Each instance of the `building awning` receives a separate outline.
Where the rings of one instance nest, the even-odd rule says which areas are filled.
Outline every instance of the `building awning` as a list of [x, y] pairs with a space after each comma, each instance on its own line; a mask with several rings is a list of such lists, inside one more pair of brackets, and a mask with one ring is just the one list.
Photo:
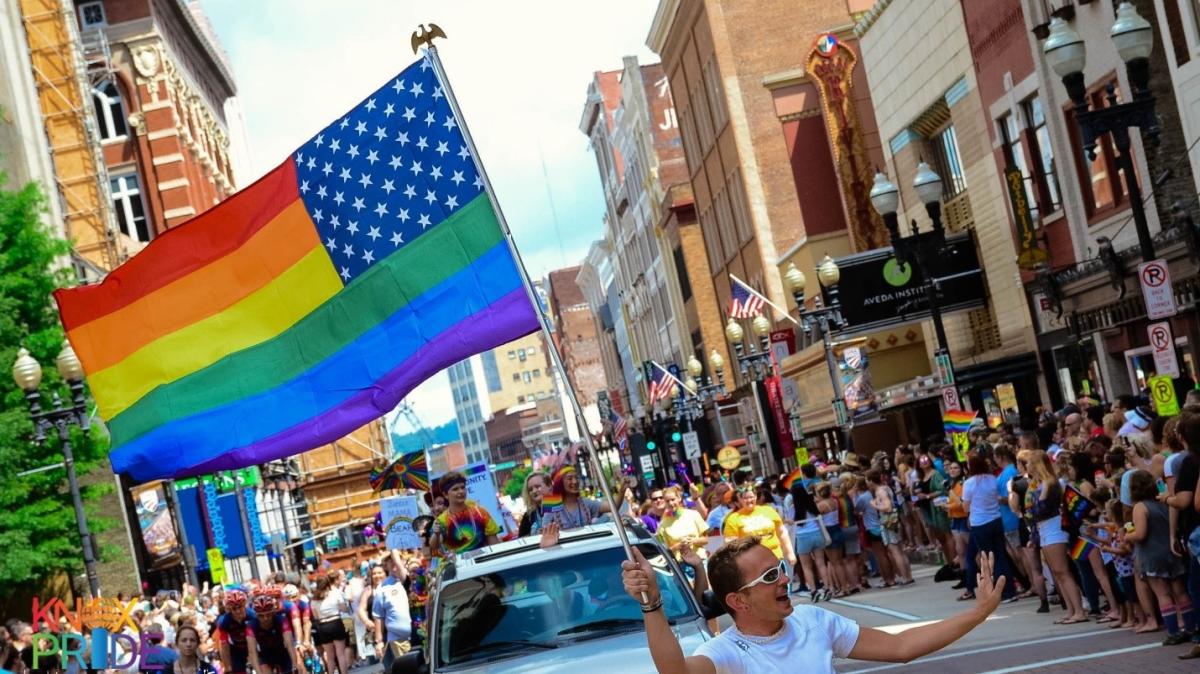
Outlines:
[[955, 373], [956, 383], [960, 390], [964, 390], [989, 387], [1038, 373], [1039, 367], [1037, 356], [1033, 352], [1016, 356], [992, 361], [969, 367], [955, 367]]

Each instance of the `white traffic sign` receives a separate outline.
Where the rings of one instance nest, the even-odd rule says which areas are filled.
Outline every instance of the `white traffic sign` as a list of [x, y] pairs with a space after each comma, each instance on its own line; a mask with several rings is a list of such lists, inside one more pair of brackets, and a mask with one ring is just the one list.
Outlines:
[[688, 460], [697, 459], [701, 456], [701, 450], [697, 432], [690, 431], [682, 434], [685, 455]]
[[1180, 373], [1175, 352], [1174, 341], [1169, 322], [1164, 321], [1148, 325], [1148, 335], [1154, 359], [1157, 374], [1178, 378]]
[[640, 461], [643, 472], [648, 473], [653, 473], [654, 469], [653, 461], [651, 455], [643, 455], [640, 457]]
[[944, 405], [947, 411], [961, 409], [961, 404], [958, 392], [956, 387], [952, 385], [943, 387], [941, 392]]
[[1138, 276], [1146, 307], [1148, 318], [1153, 319], [1165, 318], [1176, 315], [1178, 311], [1166, 262], [1162, 258], [1140, 264], [1138, 268]]

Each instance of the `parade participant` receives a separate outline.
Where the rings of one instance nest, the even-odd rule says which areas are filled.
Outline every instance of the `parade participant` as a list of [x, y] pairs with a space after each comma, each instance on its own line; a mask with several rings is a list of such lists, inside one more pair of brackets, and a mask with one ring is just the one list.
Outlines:
[[312, 617], [311, 606], [306, 596], [302, 595], [298, 587], [290, 583], [283, 586], [283, 610], [292, 623], [293, 637], [302, 651], [311, 653], [315, 651], [312, 641]]
[[[966, 573], [969, 569], [966, 561], [967, 549], [970, 537], [968, 519], [968, 513], [964, 506], [962, 498], [962, 492], [964, 484], [964, 472], [961, 464], [957, 460], [944, 463], [948, 476], [945, 486], [947, 500], [943, 503], [935, 503], [935, 508], [939, 507], [945, 510], [950, 522], [950, 529], [955, 551], [955, 565]], [[973, 598], [968, 589], [958, 599], [964, 600]], [[966, 587], [965, 574], [963, 588]]]
[[946, 495], [945, 479], [935, 467], [929, 454], [921, 454], [917, 460], [919, 474], [912, 491], [918, 513], [928, 538], [939, 546], [947, 563], [955, 563], [957, 552], [948, 515], [944, 509], [934, 505], [935, 501], [940, 503]]
[[549, 486], [549, 477], [542, 471], [533, 471], [527, 475], [522, 490], [522, 497], [525, 507], [525, 512], [522, 516], [518, 526], [518, 536], [522, 537], [540, 533], [542, 514], [541, 509], [543, 495]]
[[787, 593], [787, 573], [773, 553], [753, 536], [726, 543], [709, 560], [709, 580], [718, 601], [730, 612], [735, 625], [699, 647], [693, 655], [686, 657], [664, 613], [655, 571], [637, 548], [633, 549], [634, 560], [621, 563], [625, 591], [642, 604], [648, 644], [657, 671], [664, 674], [780, 674], [802, 668], [807, 672], [833, 672], [834, 657], [887, 662], [907, 662], [944, 648], [977, 627], [997, 608], [1003, 588], [1003, 579], [998, 586], [992, 584], [991, 558], [983, 557], [976, 606], [955, 616], [894, 634], [863, 626], [834, 613], [809, 605], [793, 606]]
[[735, 494], [733, 487], [726, 482], [719, 482], [712, 489], [709, 500], [709, 513], [706, 519], [710, 536], [720, 536], [725, 518], [733, 509], [730, 504]]
[[460, 553], [499, 543], [500, 527], [485, 508], [467, 499], [466, 476], [457, 471], [451, 471], [440, 477], [439, 486], [447, 498], [448, 506], [433, 522], [430, 546], [433, 551], [448, 551], [452, 553]]
[[211, 663], [200, 657], [199, 648], [203, 640], [199, 631], [191, 625], [182, 625], [177, 631], [176, 635], [175, 646], [177, 657], [171, 668], [172, 674], [216, 674], [216, 670]]
[[412, 638], [412, 619], [409, 608], [408, 594], [403, 582], [408, 578], [407, 569], [400, 558], [398, 551], [392, 550], [389, 555], [383, 559], [382, 564], [387, 576], [380, 586], [376, 588], [373, 595], [371, 613], [374, 619], [375, 645], [375, 655], [383, 661], [383, 672], [389, 673], [395, 659], [404, 649], [403, 645]]
[[257, 618], [248, 624], [247, 644], [250, 663], [257, 674], [289, 674], [294, 671], [293, 663], [303, 660], [302, 654], [297, 649], [292, 628], [292, 620], [283, 612], [281, 589], [274, 587], [266, 587], [256, 592], [251, 603]]
[[652, 534], [657, 532], [662, 515], [665, 509], [665, 498], [663, 490], [659, 489], [653, 489], [647, 501], [640, 510], [640, 520], [647, 529]]
[[1029, 482], [1024, 501], [1024, 512], [1031, 525], [1031, 535], [1050, 568], [1060, 596], [1066, 604], [1068, 613], [1065, 618], [1055, 621], [1056, 624], [1072, 624], [1088, 622], [1088, 618], [1083, 608], [1081, 591], [1070, 570], [1067, 552], [1068, 535], [1061, 527], [1062, 488], [1052, 469], [1048, 455], [1040, 450], [1025, 450], [1018, 455], [1018, 459], [1025, 464]]
[[677, 560], [681, 560], [687, 551], [695, 551], [702, 560], [708, 556], [705, 547], [708, 543], [707, 524], [697, 511], [684, 507], [680, 490], [676, 485], [663, 490], [666, 506], [657, 532], [658, 536], [671, 552], [675, 554]]
[[1130, 480], [1130, 492], [1135, 504], [1132, 513], [1132, 530], [1127, 526], [1126, 540], [1134, 544], [1135, 555], [1143, 575], [1157, 599], [1161, 618], [1169, 634], [1162, 644], [1169, 646], [1187, 642], [1196, 630], [1195, 614], [1184, 584], [1187, 571], [1184, 560], [1171, 552], [1168, 506], [1158, 500], [1158, 492], [1153, 475], [1146, 470], [1134, 470]]
[[[849, 594], [849, 588], [843, 573], [843, 560], [844, 534], [841, 527], [843, 520], [839, 507], [839, 499], [835, 497], [832, 482], [821, 482], [813, 487], [817, 505], [822, 514], [820, 518], [830, 543], [820, 553], [823, 559], [817, 558], [819, 567], [823, 560], [826, 571], [826, 586], [825, 599], [829, 599], [831, 595], [830, 586], [832, 586], [832, 597], [840, 598]], [[838, 481], [837, 477], [832, 481]]]
[[[570, 465], [564, 465], [555, 472], [551, 483], [550, 496], [561, 502], [553, 511], [543, 513], [543, 527], [552, 521], [557, 523], [562, 531], [588, 526], [602, 514], [611, 512], [608, 502], [584, 497], [580, 494], [580, 484], [579, 477], [574, 467]], [[619, 512], [624, 499], [624, 489], [613, 489], [613, 499]], [[543, 506], [545, 507], [546, 496], [543, 496]]]
[[843, 535], [843, 575], [849, 587], [849, 595], [870, 588], [863, 573], [862, 544], [862, 536], [859, 524], [859, 519], [856, 515], [853, 494], [856, 490], [860, 478], [853, 474], [844, 474], [839, 478], [841, 487], [834, 487], [839, 500], [839, 514]]
[[[1200, 532], [1200, 486], [1200, 408], [1190, 405], [1184, 408], [1177, 427], [1177, 431], [1184, 458], [1179, 461], [1173, 485], [1164, 500], [1176, 514], [1176, 540], [1172, 544], [1172, 552], [1190, 553], [1188, 588], [1189, 597], [1194, 611], [1200, 604]], [[1179, 657], [1188, 659], [1200, 658], [1200, 633], [1192, 637], [1195, 644], [1190, 652]], [[1187, 394], [1189, 401], [1200, 394], [1194, 389]]]
[[747, 485], [739, 490], [738, 500], [739, 508], [726, 516], [722, 532], [726, 541], [738, 538], [757, 537], [761, 543], [773, 552], [778, 559], [785, 559], [790, 567], [794, 568], [797, 562], [793, 549], [782, 520], [771, 505], [757, 505], [757, 497], [753, 488]]
[[337, 667], [341, 674], [349, 674], [349, 657], [347, 649], [348, 634], [342, 616], [349, 613], [349, 605], [338, 584], [338, 576], [333, 572], [319, 578], [313, 596], [313, 610], [315, 626], [315, 644], [320, 647], [331, 672]]
[[232, 589], [224, 592], [223, 603], [225, 612], [218, 617], [216, 624], [222, 674], [246, 674], [247, 667], [250, 662], [247, 641], [248, 623], [256, 619], [253, 610], [247, 606], [248, 599], [246, 593], [240, 589]]

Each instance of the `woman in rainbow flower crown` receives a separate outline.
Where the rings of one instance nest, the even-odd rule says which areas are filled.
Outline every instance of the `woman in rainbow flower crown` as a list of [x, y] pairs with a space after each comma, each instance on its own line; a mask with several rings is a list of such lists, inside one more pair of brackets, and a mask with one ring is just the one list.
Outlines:
[[433, 522], [429, 548], [437, 555], [440, 550], [459, 554], [498, 543], [500, 527], [487, 510], [476, 503], [467, 499], [466, 478], [461, 472], [451, 471], [442, 476], [439, 481], [440, 491], [446, 495], [448, 506]]

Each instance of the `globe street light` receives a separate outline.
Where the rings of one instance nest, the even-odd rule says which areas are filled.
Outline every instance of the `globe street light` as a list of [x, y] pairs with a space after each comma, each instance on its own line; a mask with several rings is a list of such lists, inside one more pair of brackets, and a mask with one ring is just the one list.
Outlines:
[[85, 434], [90, 426], [83, 386], [83, 369], [70, 344], [66, 342], [56, 360], [56, 367], [69, 387], [72, 398], [70, 407], [65, 405], [56, 391], [52, 395], [53, 408], [45, 410], [41, 408], [39, 387], [42, 381], [42, 367], [25, 348], [20, 348], [12, 369], [15, 384], [24, 392], [35, 431], [34, 439], [39, 445], [45, 442], [48, 430], [56, 429], [60, 440], [81, 544], [90, 592], [93, 598], [101, 596], [93, 541], [87, 525], [70, 439], [71, 425], [78, 426]]
[[769, 348], [769, 337], [772, 326], [770, 319], [760, 313], [754, 316], [751, 322], [751, 329], [759, 339], [757, 345], [752, 339], [749, 349], [743, 341], [746, 332], [736, 318], [730, 317], [725, 328], [726, 337], [733, 346], [736, 354], [740, 371], [743, 377], [749, 380], [751, 396], [754, 402], [757, 420], [756, 426], [761, 434], [766, 450], [766, 459], [759, 457], [764, 471], [777, 472], [778, 465], [759, 394], [759, 387], [765, 379], [772, 375], [772, 366]]
[[1107, 93], [1107, 105], [1093, 109], [1087, 95], [1084, 70], [1086, 59], [1086, 44], [1065, 20], [1059, 17], [1052, 18], [1043, 50], [1047, 61], [1056, 74], [1060, 76], [1069, 96], [1075, 105], [1074, 116], [1081, 133], [1084, 150], [1089, 160], [1094, 160], [1097, 141], [1106, 133], [1110, 134], [1119, 154], [1117, 162], [1127, 188], [1143, 262], [1155, 259], [1154, 246], [1143, 206], [1140, 187], [1130, 152], [1131, 139], [1129, 127], [1143, 129], [1151, 141], [1155, 141], [1160, 131], [1155, 110], [1155, 100], [1149, 90], [1149, 56], [1152, 52], [1154, 40], [1152, 26], [1126, 1], [1118, 6], [1110, 37], [1126, 67], [1132, 91], [1132, 99], [1118, 104], [1115, 90], [1110, 83]]
[[839, 444], [845, 446], [842, 430], [850, 421], [844, 398], [842, 383], [835, 356], [832, 335], [833, 331], [845, 327], [845, 321], [841, 314], [837, 288], [840, 278], [840, 269], [830, 256], [826, 255], [817, 266], [817, 277], [826, 300], [809, 310], [805, 303], [805, 275], [792, 263], [785, 272], [784, 280], [797, 306], [801, 328], [806, 336], [811, 336], [813, 330], [817, 331], [821, 339], [834, 397], [832, 403], [835, 415]]

